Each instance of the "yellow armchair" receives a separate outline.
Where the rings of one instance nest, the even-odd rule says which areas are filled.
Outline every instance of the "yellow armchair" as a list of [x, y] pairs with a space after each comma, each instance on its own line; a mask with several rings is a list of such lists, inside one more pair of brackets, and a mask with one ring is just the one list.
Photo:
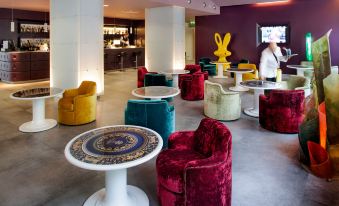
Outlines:
[[243, 81], [251, 80], [255, 79], [259, 79], [258, 75], [258, 71], [256, 66], [255, 64], [242, 63], [238, 64], [238, 69], [251, 69], [254, 71], [250, 73], [247, 73], [243, 74], [242, 79], [243, 77]]
[[58, 105], [58, 122], [67, 125], [79, 125], [91, 122], [96, 119], [96, 99], [97, 101], [96, 92], [96, 83], [91, 81], [83, 81], [78, 89], [68, 89], [63, 93], [63, 97], [59, 100]]

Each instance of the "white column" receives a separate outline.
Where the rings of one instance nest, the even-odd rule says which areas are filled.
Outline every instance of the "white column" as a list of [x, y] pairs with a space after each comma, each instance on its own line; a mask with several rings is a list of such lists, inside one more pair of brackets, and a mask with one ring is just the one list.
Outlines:
[[50, 74], [50, 83], [52, 87], [57, 87], [65, 89], [78, 87], [82, 81], [86, 80], [95, 81], [97, 84], [97, 91], [99, 95], [104, 93], [104, 80], [103, 57], [103, 0], [50, 0], [50, 22], [51, 26], [50, 33], [50, 59], [51, 63]]
[[147, 69], [151, 71], [160, 71], [169, 72], [173, 70], [180, 70], [184, 69], [185, 63], [185, 8], [176, 6], [170, 6], [166, 7], [150, 8], [145, 9], [145, 64]]

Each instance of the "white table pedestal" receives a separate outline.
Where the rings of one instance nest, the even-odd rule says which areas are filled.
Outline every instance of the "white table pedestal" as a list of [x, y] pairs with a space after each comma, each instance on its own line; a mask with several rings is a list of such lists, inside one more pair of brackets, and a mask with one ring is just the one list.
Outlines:
[[227, 78], [227, 76], [224, 76], [223, 71], [223, 65], [226, 63], [215, 63], [217, 66], [217, 76], [213, 76], [213, 78]]
[[149, 206], [149, 201], [147, 195], [140, 189], [134, 186], [127, 185], [127, 169], [120, 169], [116, 170], [106, 171], [105, 181], [106, 187], [98, 191], [88, 198], [84, 204], [84, 206]]
[[240, 86], [240, 82], [242, 82], [242, 77], [243, 73], [235, 72], [234, 72], [236, 76], [236, 82], [234, 87], [230, 87], [229, 90], [239, 92], [245, 91], [249, 91], [249, 89], [247, 88], [243, 88], [245, 87]]
[[297, 76], [303, 76], [304, 78], [304, 70], [300, 69], [297, 69]]
[[264, 90], [260, 89], [254, 89], [254, 96], [253, 103], [254, 107], [250, 108], [248, 108], [244, 109], [244, 113], [250, 116], [255, 117], [259, 117], [259, 98], [260, 94], [264, 94]]
[[173, 82], [173, 87], [178, 88], [179, 88], [179, 82], [178, 77], [179, 79], [178, 75], [179, 76], [178, 74], [172, 74]]
[[33, 117], [32, 121], [22, 124], [19, 128], [20, 131], [25, 132], [38, 132], [42, 131], [47, 130], [56, 126], [57, 124], [56, 120], [50, 119], [45, 119], [45, 99], [33, 99], [32, 102], [32, 113]]

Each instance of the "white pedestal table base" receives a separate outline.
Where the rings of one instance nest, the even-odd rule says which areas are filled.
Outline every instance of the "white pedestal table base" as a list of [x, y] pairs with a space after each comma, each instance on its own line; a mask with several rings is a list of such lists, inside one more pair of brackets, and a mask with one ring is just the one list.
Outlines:
[[19, 128], [20, 131], [25, 132], [38, 132], [47, 130], [56, 126], [57, 125], [57, 121], [52, 119], [45, 119], [45, 99], [41, 98], [43, 99], [36, 99], [32, 100], [32, 113], [33, 117], [32, 121], [22, 124]]
[[147, 195], [140, 189], [134, 186], [127, 185], [127, 169], [121, 169], [117, 170], [107, 171], [106, 170], [105, 181], [106, 188], [102, 189], [98, 191], [88, 198], [84, 204], [84, 206], [149, 206], [149, 201]]
[[260, 89], [261, 90], [255, 89], [254, 91], [253, 106], [255, 107], [249, 108], [244, 109], [244, 113], [248, 115], [248, 116], [255, 117], [259, 117], [259, 98], [260, 94], [264, 94], [264, 90]]
[[217, 76], [213, 76], [213, 78], [227, 78], [227, 76], [224, 76], [223, 71], [223, 64], [217, 64], [217, 72], [218, 70]]
[[242, 92], [249, 91], [249, 89], [244, 87], [240, 86], [240, 82], [242, 82], [242, 73], [235, 73], [236, 77], [235, 79], [236, 79], [235, 85], [234, 87], [230, 87], [229, 90], [238, 92]]

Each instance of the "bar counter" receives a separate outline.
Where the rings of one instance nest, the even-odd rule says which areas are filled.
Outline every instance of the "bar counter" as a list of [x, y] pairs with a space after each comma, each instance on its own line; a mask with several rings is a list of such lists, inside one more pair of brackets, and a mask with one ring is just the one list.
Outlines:
[[0, 52], [0, 75], [1, 81], [12, 83], [17, 82], [29, 81], [34, 80], [44, 80], [49, 78], [49, 52], [35, 51], [15, 51], [11, 52]]
[[105, 71], [110, 70], [123, 70], [127, 68], [134, 68], [139, 66], [143, 66], [145, 61], [145, 51], [144, 47], [126, 47], [122, 48], [105, 48], [104, 51], [104, 65]]

